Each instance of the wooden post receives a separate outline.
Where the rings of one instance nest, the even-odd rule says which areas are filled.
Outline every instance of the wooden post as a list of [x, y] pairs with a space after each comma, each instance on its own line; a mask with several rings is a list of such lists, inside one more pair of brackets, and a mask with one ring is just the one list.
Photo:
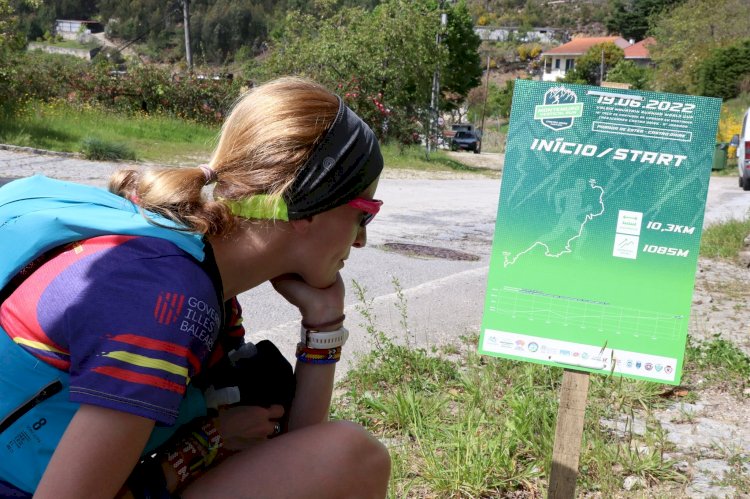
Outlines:
[[548, 499], [573, 499], [575, 495], [575, 490], [583, 429], [585, 412], [589, 383], [589, 373], [569, 369], [565, 369], [563, 376], [555, 435], [548, 495]]

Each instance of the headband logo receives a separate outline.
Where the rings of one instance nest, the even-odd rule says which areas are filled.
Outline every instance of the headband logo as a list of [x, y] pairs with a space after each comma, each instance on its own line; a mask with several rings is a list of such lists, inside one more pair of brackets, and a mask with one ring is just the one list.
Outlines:
[[330, 157], [325, 157], [323, 161], [323, 167], [324, 169], [329, 170], [335, 165], [335, 161], [334, 158]]

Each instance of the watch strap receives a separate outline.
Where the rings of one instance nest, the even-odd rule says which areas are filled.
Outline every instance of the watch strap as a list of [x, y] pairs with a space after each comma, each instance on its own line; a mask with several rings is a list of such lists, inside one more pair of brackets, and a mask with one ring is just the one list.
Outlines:
[[308, 348], [317, 349], [330, 349], [343, 346], [347, 341], [349, 334], [348, 330], [342, 326], [334, 331], [322, 332], [308, 329], [303, 326], [302, 325], [301, 330], [300, 342]]

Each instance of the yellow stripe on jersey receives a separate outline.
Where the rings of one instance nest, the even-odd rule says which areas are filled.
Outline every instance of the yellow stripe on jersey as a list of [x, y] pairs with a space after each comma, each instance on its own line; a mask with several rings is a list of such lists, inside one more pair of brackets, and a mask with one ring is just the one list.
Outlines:
[[62, 351], [44, 343], [19, 337], [14, 337], [13, 340], [15, 343], [24, 345], [34, 349], [57, 353], [65, 355], [69, 355], [69, 353]]
[[123, 362], [141, 367], [151, 368], [165, 371], [179, 376], [188, 377], [188, 369], [168, 361], [152, 358], [124, 351], [115, 351], [104, 354], [105, 357], [113, 358]]

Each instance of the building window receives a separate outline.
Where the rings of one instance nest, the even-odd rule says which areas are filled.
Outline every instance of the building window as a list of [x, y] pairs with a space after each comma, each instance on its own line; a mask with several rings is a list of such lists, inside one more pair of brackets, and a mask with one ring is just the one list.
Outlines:
[[573, 59], [567, 59], [566, 62], [565, 66], [565, 70], [568, 71], [573, 69], [575, 65], [575, 60]]
[[555, 60], [555, 69], [560, 69], [560, 59], [558, 58], [556, 59]]

